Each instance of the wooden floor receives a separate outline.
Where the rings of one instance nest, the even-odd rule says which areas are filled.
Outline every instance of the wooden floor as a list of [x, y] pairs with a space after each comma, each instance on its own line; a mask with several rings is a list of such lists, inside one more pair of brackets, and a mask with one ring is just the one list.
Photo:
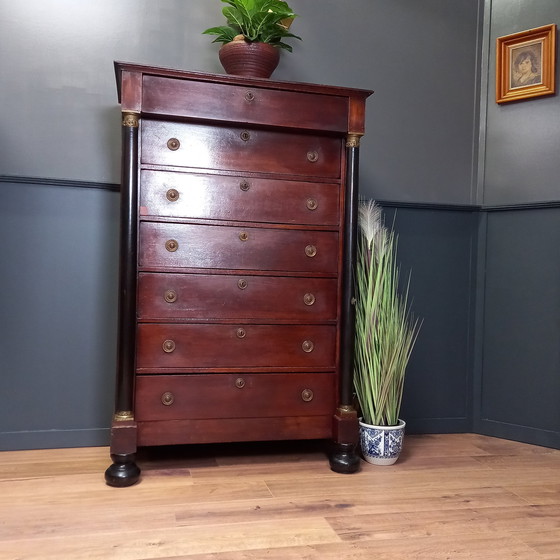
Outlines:
[[101, 559], [277, 560], [304, 559], [431, 560], [450, 559], [517, 560], [560, 559], [560, 451], [469, 434], [459, 435], [406, 436], [403, 457], [392, 467], [376, 467], [363, 463], [360, 473], [341, 476], [331, 472], [319, 442], [298, 442], [294, 444], [183, 447], [151, 450], [141, 457], [142, 482], [126, 489], [110, 488], [103, 483], [103, 473], [108, 464], [108, 448], [93, 448], [8, 452], [0, 453], [0, 559], [5, 560], [23, 559], [58, 560]]

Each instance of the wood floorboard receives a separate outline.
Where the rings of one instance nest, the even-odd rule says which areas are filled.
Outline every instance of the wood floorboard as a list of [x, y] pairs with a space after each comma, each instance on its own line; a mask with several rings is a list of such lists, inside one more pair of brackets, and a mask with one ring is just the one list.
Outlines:
[[359, 474], [338, 476], [329, 469], [322, 442], [304, 442], [151, 448], [138, 454], [143, 473], [141, 483], [129, 488], [117, 489], [105, 486], [102, 475], [109, 462], [107, 447], [0, 452], [0, 559], [5, 560], [297, 560], [406, 560], [541, 560], [560, 560], [560, 451], [471, 434], [407, 436], [403, 457], [392, 467], [376, 467], [363, 463]]

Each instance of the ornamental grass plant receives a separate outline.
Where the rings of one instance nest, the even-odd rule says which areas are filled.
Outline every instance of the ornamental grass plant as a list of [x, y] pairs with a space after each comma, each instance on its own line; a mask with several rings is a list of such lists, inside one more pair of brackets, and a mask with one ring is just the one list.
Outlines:
[[359, 203], [359, 233], [356, 272], [356, 331], [354, 369], [354, 384], [361, 411], [363, 422], [378, 426], [394, 426], [398, 424], [404, 386], [406, 369], [420, 328], [418, 321], [411, 316], [408, 299], [410, 276], [404, 287], [399, 286], [399, 267], [397, 263], [397, 238], [393, 230], [383, 224], [381, 210], [372, 200]]

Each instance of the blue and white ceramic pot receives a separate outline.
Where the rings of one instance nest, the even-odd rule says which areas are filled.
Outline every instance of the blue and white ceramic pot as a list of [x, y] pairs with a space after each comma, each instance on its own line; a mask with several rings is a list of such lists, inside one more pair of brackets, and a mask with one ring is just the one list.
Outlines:
[[364, 423], [360, 420], [359, 424], [360, 428], [360, 442], [363, 456], [366, 461], [372, 464], [381, 465], [390, 465], [396, 462], [401, 452], [405, 428], [405, 422], [401, 419], [396, 426], [375, 426]]

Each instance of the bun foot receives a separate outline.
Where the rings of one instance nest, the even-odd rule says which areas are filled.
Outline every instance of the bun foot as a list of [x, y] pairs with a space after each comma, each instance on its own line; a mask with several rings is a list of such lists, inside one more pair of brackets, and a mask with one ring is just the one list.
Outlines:
[[141, 469], [135, 464], [135, 454], [127, 454], [123, 455], [111, 454], [111, 458], [114, 463], [105, 471], [105, 481], [109, 486], [118, 487], [125, 487], [130, 486], [139, 481]]
[[329, 458], [330, 468], [335, 472], [343, 474], [351, 474], [357, 472], [360, 466], [360, 459], [356, 452], [356, 444], [338, 443], [334, 443]]

